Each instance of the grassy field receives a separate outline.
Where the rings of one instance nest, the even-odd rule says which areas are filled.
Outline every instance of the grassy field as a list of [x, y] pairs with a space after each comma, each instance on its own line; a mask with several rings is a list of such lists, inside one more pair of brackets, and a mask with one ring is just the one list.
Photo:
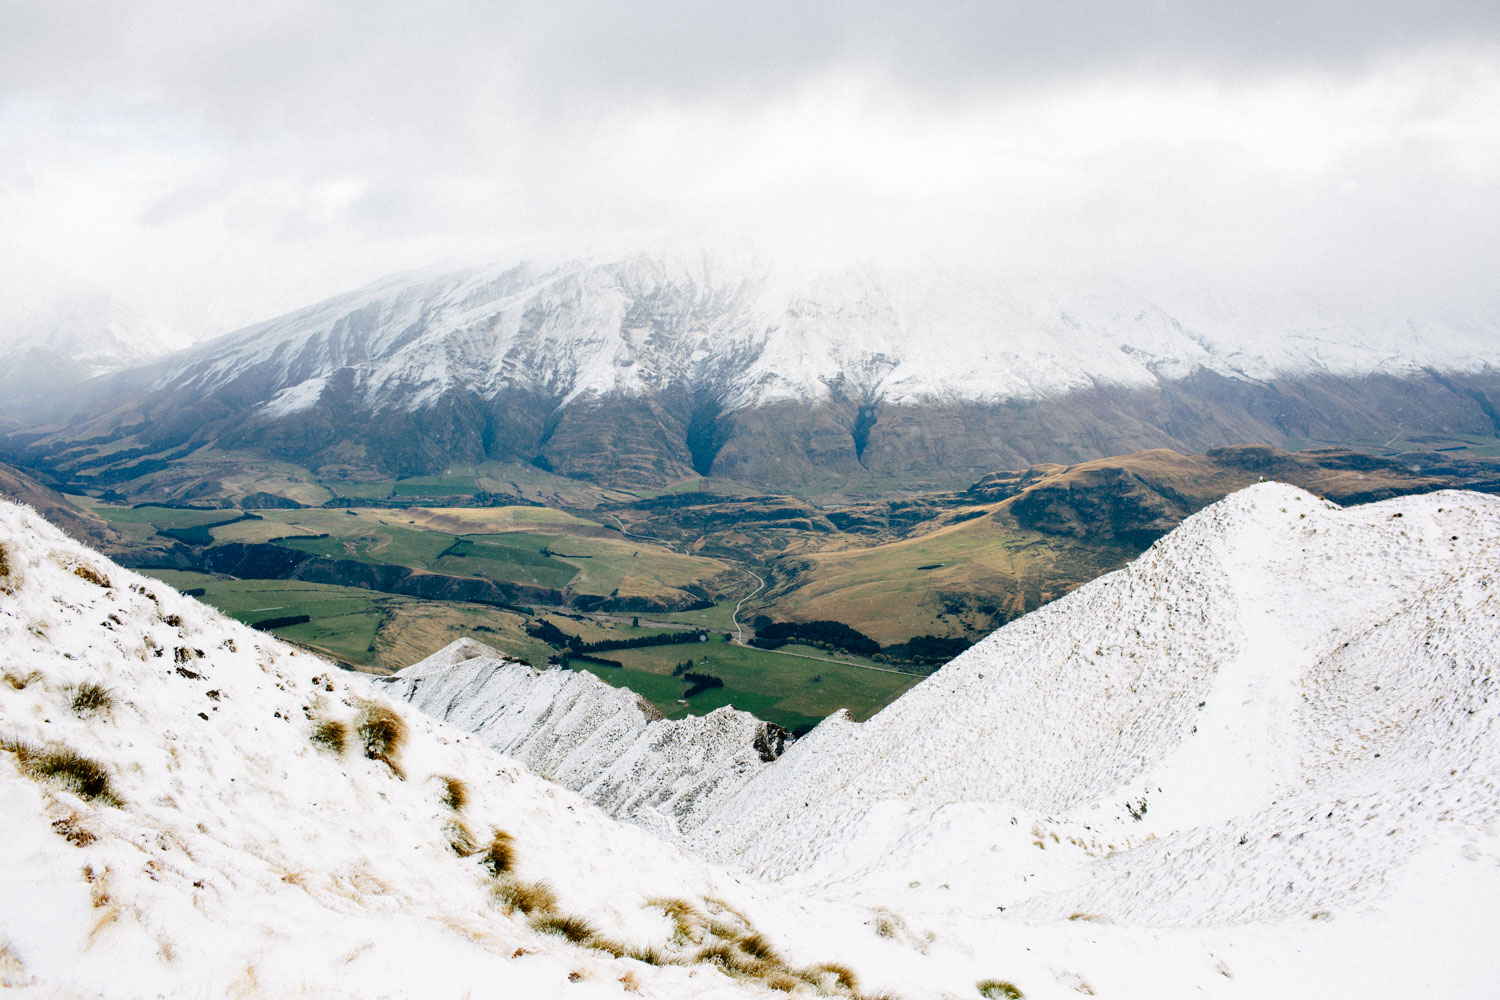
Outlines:
[[451, 602], [433, 602], [359, 589], [294, 581], [256, 580], [222, 580], [208, 574], [154, 569], [147, 574], [179, 589], [204, 589], [199, 600], [247, 624], [274, 618], [308, 615], [310, 622], [274, 629], [274, 634], [370, 670], [387, 673], [430, 655], [456, 639], [467, 636], [492, 645], [517, 658], [544, 665], [551, 649], [524, 633], [525, 617], [492, 607]]
[[962, 629], [982, 632], [1064, 594], [1068, 590], [1126, 562], [1133, 553], [1109, 547], [1086, 549], [1065, 539], [1021, 529], [1000, 519], [985, 516], [902, 540], [873, 547], [799, 556], [802, 567], [790, 585], [779, 588], [769, 601], [773, 617], [842, 621], [886, 646], [922, 634], [950, 635]]
[[480, 489], [474, 476], [464, 476], [432, 477], [412, 477], [395, 481], [392, 488], [392, 495], [397, 497], [414, 496], [450, 496], [471, 495], [477, 493]]
[[[839, 708], [847, 708], [860, 720], [868, 717], [921, 679], [915, 676], [870, 668], [876, 665], [847, 656], [841, 664], [779, 652], [729, 644], [720, 633], [710, 633], [707, 642], [609, 651], [597, 654], [624, 663], [623, 669], [575, 661], [574, 667], [585, 669], [609, 683], [637, 691], [671, 719], [703, 714], [728, 704], [790, 729], [812, 725]], [[702, 692], [685, 704], [680, 702], [686, 683], [670, 675], [675, 665], [692, 658], [694, 671], [720, 677], [725, 686]], [[825, 656], [821, 651], [810, 650], [811, 655]]]
[[[432, 572], [565, 589], [577, 594], [667, 601], [680, 604], [698, 599], [687, 588], [704, 587], [732, 570], [720, 560], [675, 553], [665, 547], [618, 536], [597, 524], [561, 511], [527, 506], [492, 508], [414, 508], [407, 510], [368, 508], [263, 511], [262, 518], [212, 529], [215, 542], [271, 542], [330, 558], [399, 565]], [[161, 525], [174, 527], [205, 523], [196, 516], [209, 512], [173, 511], [186, 516]], [[147, 522], [146, 511], [124, 512], [143, 524]]]

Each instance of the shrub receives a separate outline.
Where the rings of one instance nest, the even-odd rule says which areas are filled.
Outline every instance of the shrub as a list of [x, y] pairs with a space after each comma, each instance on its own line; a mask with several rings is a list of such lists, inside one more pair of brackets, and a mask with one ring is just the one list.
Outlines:
[[331, 750], [336, 754], [342, 754], [346, 748], [349, 732], [348, 727], [344, 722], [334, 719], [322, 719], [316, 722], [309, 738], [315, 745]]
[[981, 996], [989, 1000], [1024, 1000], [1024, 993], [1010, 981], [988, 979], [976, 983], [976, 988]]
[[108, 774], [103, 765], [64, 746], [56, 745], [41, 748], [19, 741], [0, 739], [0, 748], [15, 754], [20, 771], [30, 779], [51, 781], [73, 792], [83, 799], [118, 807], [121, 803], [112, 788]]
[[440, 776], [439, 779], [443, 786], [440, 798], [444, 806], [456, 812], [463, 810], [469, 800], [469, 790], [467, 784], [460, 779], [449, 776]]
[[77, 685], [71, 685], [63, 690], [68, 699], [69, 708], [80, 718], [86, 718], [99, 713], [106, 713], [113, 707], [112, 695], [109, 689], [96, 683], [89, 682]]
[[363, 745], [365, 757], [388, 764], [395, 776], [404, 778], [404, 772], [399, 763], [399, 753], [407, 735], [407, 729], [404, 719], [391, 708], [368, 701], [363, 707], [356, 731]]
[[525, 915], [550, 913], [555, 911], [557, 903], [556, 897], [549, 885], [544, 882], [529, 883], [509, 878], [503, 878], [492, 888], [492, 896], [508, 913], [518, 911]]

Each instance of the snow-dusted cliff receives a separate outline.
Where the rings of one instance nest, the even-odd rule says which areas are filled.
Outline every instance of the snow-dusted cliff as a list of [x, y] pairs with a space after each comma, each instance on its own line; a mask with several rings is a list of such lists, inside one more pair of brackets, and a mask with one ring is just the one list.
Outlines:
[[406, 699], [425, 712], [477, 734], [498, 751], [525, 764], [531, 770], [579, 792], [613, 816], [629, 818], [658, 833], [672, 837], [689, 830], [784, 751], [786, 732], [730, 707], [680, 721], [666, 720], [636, 694], [611, 686], [588, 673], [555, 668], [543, 671], [507, 660], [472, 639], [461, 639], [430, 657], [383, 680], [390, 695]]

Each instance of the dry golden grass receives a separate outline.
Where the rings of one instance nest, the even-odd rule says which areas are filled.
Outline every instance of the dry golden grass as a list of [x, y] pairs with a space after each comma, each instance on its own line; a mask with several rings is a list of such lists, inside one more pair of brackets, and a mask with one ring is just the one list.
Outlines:
[[18, 740], [0, 738], [0, 749], [15, 754], [19, 771], [33, 780], [50, 782], [59, 785], [86, 800], [117, 807], [121, 806], [121, 801], [114, 791], [108, 773], [103, 765], [68, 748], [57, 744], [41, 747]]
[[80, 718], [87, 718], [99, 714], [108, 713], [113, 706], [112, 693], [108, 688], [94, 682], [87, 682], [76, 685], [69, 685], [63, 689], [68, 701], [68, 708]]
[[399, 762], [400, 751], [407, 737], [407, 727], [403, 718], [391, 708], [374, 702], [363, 702], [355, 732], [362, 743], [365, 757], [385, 763], [398, 778], [405, 778], [405, 773]]
[[980, 996], [988, 1000], [1024, 1000], [1024, 994], [1019, 988], [1009, 981], [986, 979], [975, 984]]
[[456, 812], [461, 812], [468, 803], [470, 795], [468, 785], [459, 778], [448, 776], [439, 776], [438, 780], [442, 785], [442, 791], [439, 796], [444, 806]]
[[491, 840], [483, 849], [481, 861], [483, 865], [494, 878], [510, 872], [515, 862], [515, 852], [511, 835], [504, 831], [496, 829], [492, 834]]
[[544, 882], [525, 882], [509, 878], [502, 878], [492, 887], [492, 897], [508, 913], [517, 911], [528, 916], [556, 911], [557, 899], [549, 885]]
[[337, 755], [341, 755], [346, 748], [349, 736], [349, 726], [340, 720], [324, 718], [317, 721], [314, 726], [309, 738], [315, 745], [332, 751]]

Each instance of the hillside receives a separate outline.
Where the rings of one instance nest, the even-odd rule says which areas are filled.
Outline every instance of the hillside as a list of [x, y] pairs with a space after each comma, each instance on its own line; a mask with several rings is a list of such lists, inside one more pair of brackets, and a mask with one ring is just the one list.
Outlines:
[[[0, 870], [0, 985], [20, 996], [462, 996], [664, 996], [871, 995], [888, 985], [912, 996], [940, 981], [957, 997], [998, 968], [962, 941], [919, 947], [873, 933], [871, 910], [790, 892], [689, 857], [489, 751], [479, 741], [388, 700], [364, 679], [227, 619], [70, 541], [24, 507], [0, 503], [0, 802], [0, 828], [10, 859]], [[1007, 966], [1041, 975], [1035, 961]]]

